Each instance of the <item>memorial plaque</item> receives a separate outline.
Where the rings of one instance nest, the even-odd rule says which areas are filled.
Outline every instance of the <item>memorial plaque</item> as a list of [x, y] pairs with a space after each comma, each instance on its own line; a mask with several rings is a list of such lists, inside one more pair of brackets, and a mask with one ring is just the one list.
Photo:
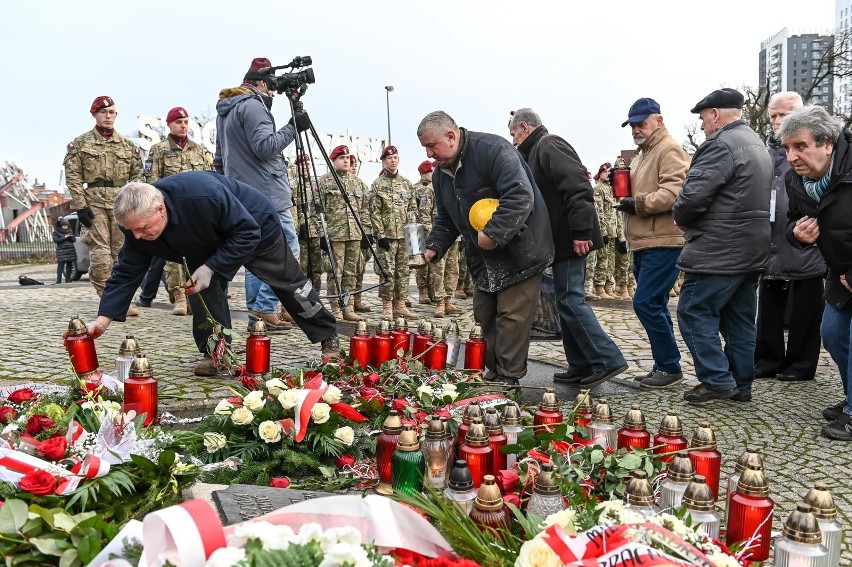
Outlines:
[[324, 492], [277, 488], [252, 485], [234, 484], [223, 490], [214, 491], [213, 496], [224, 524], [228, 525], [245, 521], [271, 512], [294, 503], [306, 500], [331, 495]]

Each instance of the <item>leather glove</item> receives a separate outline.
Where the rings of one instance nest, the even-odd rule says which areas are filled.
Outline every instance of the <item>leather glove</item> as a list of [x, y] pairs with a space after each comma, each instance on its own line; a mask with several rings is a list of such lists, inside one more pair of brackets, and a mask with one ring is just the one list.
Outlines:
[[328, 242], [326, 238], [320, 238], [319, 241], [319, 245], [321, 250], [327, 252], [325, 253], [329, 253], [329, 251]]
[[364, 250], [368, 249], [370, 246], [370, 240], [368, 236], [369, 235], [363, 235], [361, 239], [360, 246], [361, 249]]
[[616, 244], [616, 249], [617, 253], [624, 255], [628, 253], [628, 249], [627, 242], [625, 241], [618, 241]]
[[213, 270], [206, 266], [206, 264], [196, 269], [193, 273], [190, 279], [190, 286], [186, 287], [186, 294], [193, 294], [198, 293], [208, 288], [211, 282], [212, 277], [214, 273]]
[[91, 208], [87, 206], [87, 207], [77, 210], [78, 219], [82, 225], [88, 228], [92, 227], [93, 218], [93, 214]]
[[294, 125], [299, 133], [309, 129], [310, 125], [310, 120], [307, 113], [304, 109], [303, 103], [296, 101], [293, 106], [294, 114], [291, 118], [288, 123]]
[[633, 197], [624, 197], [621, 201], [615, 208], [628, 214], [632, 215], [636, 215], [635, 201]]
[[609, 241], [609, 237], [605, 235], [601, 237], [604, 245], [606, 246], [607, 245]]
[[308, 240], [308, 228], [306, 224], [302, 224], [299, 228], [298, 235], [298, 239], [302, 241], [307, 242]]
[[389, 251], [391, 246], [390, 241], [390, 240], [386, 238], [379, 238], [378, 241], [378, 246], [384, 250]]

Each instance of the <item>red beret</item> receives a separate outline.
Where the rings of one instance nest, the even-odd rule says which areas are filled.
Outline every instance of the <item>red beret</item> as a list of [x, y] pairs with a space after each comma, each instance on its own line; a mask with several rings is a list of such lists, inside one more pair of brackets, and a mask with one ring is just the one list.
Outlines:
[[249, 69], [244, 76], [244, 80], [259, 80], [264, 78], [257, 72], [262, 68], [269, 67], [273, 66], [268, 58], [254, 58]]
[[294, 162], [296, 165], [300, 165], [307, 162], [307, 154], [298, 154]]
[[418, 166], [418, 172], [421, 174], [425, 174], [431, 172], [433, 169], [435, 164], [431, 161], [427, 160], [423, 162]]
[[170, 110], [167, 115], [166, 120], [167, 124], [181, 118], [188, 118], [188, 113], [184, 108], [180, 107], [175, 107]]
[[109, 107], [115, 105], [114, 101], [108, 96], [103, 95], [96, 98], [93, 102], [90, 109], [90, 113], [94, 114], [100, 110], [100, 109]]
[[354, 164], [355, 163], [357, 163], [357, 158], [354, 154], [350, 154], [350, 162]]
[[389, 156], [396, 155], [398, 155], [398, 151], [396, 147], [392, 145], [387, 145], [383, 150], [381, 154], [380, 159], [384, 159]]
[[608, 162], [604, 162], [599, 168], [598, 173], [594, 176], [594, 180], [596, 181], [600, 179], [601, 174], [605, 171], [607, 171], [612, 168], [612, 164]]
[[335, 159], [342, 155], [349, 155], [349, 150], [348, 146], [344, 145], [339, 145], [333, 149], [330, 155], [330, 159]]

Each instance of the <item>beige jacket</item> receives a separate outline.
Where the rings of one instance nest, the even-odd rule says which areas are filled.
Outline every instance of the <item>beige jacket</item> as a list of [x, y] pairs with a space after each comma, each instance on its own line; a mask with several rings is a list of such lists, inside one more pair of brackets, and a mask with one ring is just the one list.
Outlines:
[[642, 145], [631, 163], [631, 184], [637, 215], [625, 215], [625, 234], [630, 250], [639, 250], [658, 247], [675, 248], [683, 247], [683, 233], [675, 224], [672, 214], [672, 207], [680, 191], [690, 164], [690, 157], [671, 136], [663, 125]]

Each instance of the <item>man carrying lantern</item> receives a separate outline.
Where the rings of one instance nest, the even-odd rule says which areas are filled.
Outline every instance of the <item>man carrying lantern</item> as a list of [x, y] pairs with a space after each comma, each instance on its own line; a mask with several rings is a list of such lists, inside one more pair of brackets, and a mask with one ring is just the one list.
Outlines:
[[[434, 111], [422, 119], [416, 131], [428, 157], [439, 163], [433, 174], [436, 208], [433, 227], [426, 240], [426, 260], [433, 263], [443, 257], [460, 234], [463, 238], [468, 264], [476, 290], [473, 299], [474, 317], [481, 324], [487, 344], [485, 378], [516, 385], [526, 374], [530, 335], [535, 309], [530, 308], [538, 301], [542, 273], [553, 259], [554, 251], [547, 209], [530, 171], [519, 154], [507, 140], [495, 135], [461, 129], [445, 111]], [[470, 214], [489, 202], [497, 202], [490, 216]]]
[[[125, 236], [125, 242], [101, 300], [97, 319], [89, 332], [97, 338], [113, 320], [123, 321], [127, 308], [153, 257], [181, 263], [185, 260], [192, 275], [184, 285], [193, 312], [193, 335], [199, 351], [207, 356], [207, 342], [212, 330], [202, 327], [208, 315], [198, 296], [202, 297], [212, 317], [226, 328], [232, 328], [225, 287], [243, 265], [270, 287], [312, 343], [322, 342], [322, 354], [336, 354], [338, 342], [334, 317], [322, 304], [316, 291], [302, 271], [286, 242], [277, 211], [263, 194], [242, 182], [211, 172], [186, 172], [158, 180], [155, 185], [135, 182], [125, 185], [115, 199], [115, 215]], [[207, 357], [195, 366], [196, 375], [210, 375], [216, 364]]]

